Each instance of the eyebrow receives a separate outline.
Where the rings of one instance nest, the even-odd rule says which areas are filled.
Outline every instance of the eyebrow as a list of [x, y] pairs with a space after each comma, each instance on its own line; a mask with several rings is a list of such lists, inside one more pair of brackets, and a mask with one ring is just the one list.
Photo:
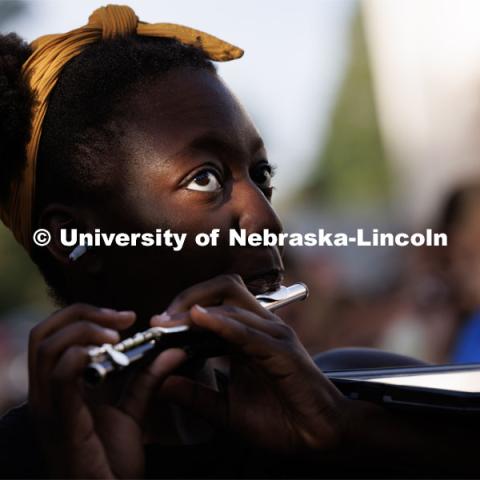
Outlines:
[[[225, 151], [232, 155], [239, 157], [244, 154], [244, 150], [237, 145], [236, 142], [229, 140], [228, 137], [221, 136], [214, 132], [207, 132], [192, 140], [184, 150], [190, 150], [194, 149], [210, 151]], [[253, 154], [265, 148], [263, 140], [260, 136], [256, 136], [249, 146], [249, 153]]]

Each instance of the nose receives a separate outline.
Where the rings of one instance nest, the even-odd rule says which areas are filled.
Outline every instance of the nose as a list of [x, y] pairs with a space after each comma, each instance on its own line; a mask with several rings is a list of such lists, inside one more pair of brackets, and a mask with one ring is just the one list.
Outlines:
[[247, 234], [256, 233], [263, 233], [263, 229], [267, 229], [272, 233], [279, 234], [284, 230], [281, 222], [274, 210], [270, 202], [265, 195], [256, 184], [250, 181], [244, 181], [238, 183], [235, 195], [235, 206], [237, 214], [238, 224], [238, 228], [245, 230]]

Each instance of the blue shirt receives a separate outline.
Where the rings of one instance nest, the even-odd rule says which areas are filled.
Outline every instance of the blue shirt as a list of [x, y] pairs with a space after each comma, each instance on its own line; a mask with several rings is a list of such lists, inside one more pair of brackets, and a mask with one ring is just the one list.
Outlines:
[[458, 335], [453, 351], [452, 358], [452, 363], [476, 363], [480, 362], [480, 310], [470, 316]]

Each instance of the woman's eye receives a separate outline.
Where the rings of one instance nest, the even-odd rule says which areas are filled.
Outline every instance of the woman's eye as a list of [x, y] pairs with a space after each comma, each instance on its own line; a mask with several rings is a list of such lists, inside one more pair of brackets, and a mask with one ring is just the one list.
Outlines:
[[221, 189], [221, 185], [216, 175], [213, 171], [209, 170], [203, 170], [194, 176], [193, 180], [185, 187], [190, 190], [208, 192], [213, 192], [217, 191]]
[[258, 186], [262, 189], [267, 189], [271, 188], [272, 179], [273, 175], [272, 168], [270, 165], [264, 165], [259, 168], [258, 167], [252, 175], [252, 178]]

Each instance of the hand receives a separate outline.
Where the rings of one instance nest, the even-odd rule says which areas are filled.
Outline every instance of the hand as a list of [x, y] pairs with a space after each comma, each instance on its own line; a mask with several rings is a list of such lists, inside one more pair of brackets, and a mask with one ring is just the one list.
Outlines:
[[142, 433], [142, 424], [151, 394], [157, 384], [186, 359], [185, 353], [178, 349], [170, 349], [163, 352], [147, 367], [134, 376], [125, 389], [119, 401], [101, 403], [88, 397], [88, 391], [82, 381], [82, 373], [88, 362], [87, 346], [118, 342], [120, 338], [118, 331], [130, 327], [135, 321], [135, 312], [122, 312], [81, 304], [75, 304], [58, 311], [32, 330], [29, 343], [29, 406], [35, 426], [39, 446], [43, 448], [49, 473], [54, 476], [84, 478], [142, 477], [144, 469], [144, 451]]
[[152, 318], [151, 325], [164, 325], [185, 323], [186, 319], [201, 328], [210, 330], [232, 345], [231, 374], [227, 396], [184, 377], [172, 376], [162, 384], [160, 395], [200, 414], [216, 426], [235, 432], [256, 446], [284, 452], [297, 452], [332, 448], [339, 442], [342, 430], [341, 413], [347, 401], [319, 370], [294, 333], [280, 318], [262, 307], [248, 290], [239, 276], [223, 275], [189, 288], [175, 298], [164, 315]]

